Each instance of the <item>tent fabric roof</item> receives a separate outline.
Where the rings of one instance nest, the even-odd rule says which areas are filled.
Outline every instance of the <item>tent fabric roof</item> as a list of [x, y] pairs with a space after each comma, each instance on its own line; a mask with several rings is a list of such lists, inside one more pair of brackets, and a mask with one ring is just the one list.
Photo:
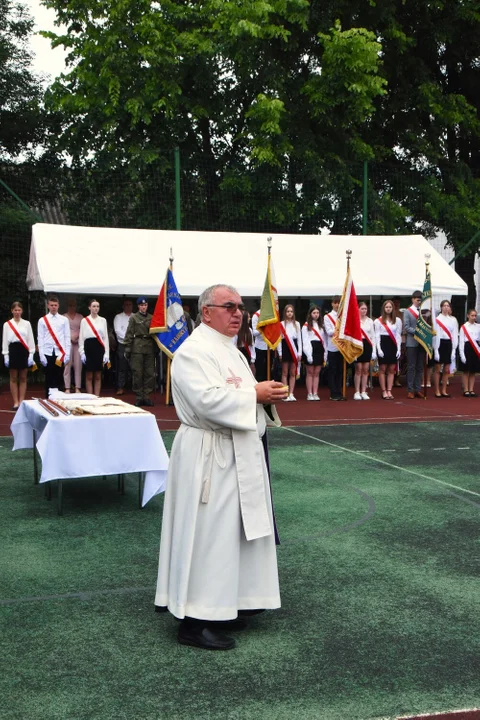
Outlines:
[[[219, 283], [234, 285], [243, 297], [260, 297], [264, 286], [267, 261], [267, 234], [100, 228], [47, 224], [33, 225], [27, 280], [28, 289], [48, 292], [105, 295], [144, 295], [157, 296], [168, 266], [171, 247], [174, 255], [174, 276], [180, 295], [197, 297], [208, 285]], [[422, 235], [403, 236], [272, 235], [272, 257], [279, 297], [328, 297], [342, 292], [346, 271], [346, 249], [352, 250], [351, 269], [357, 296], [408, 296], [414, 289], [422, 289], [425, 275], [425, 253], [429, 254], [434, 296], [467, 295], [467, 285]]]

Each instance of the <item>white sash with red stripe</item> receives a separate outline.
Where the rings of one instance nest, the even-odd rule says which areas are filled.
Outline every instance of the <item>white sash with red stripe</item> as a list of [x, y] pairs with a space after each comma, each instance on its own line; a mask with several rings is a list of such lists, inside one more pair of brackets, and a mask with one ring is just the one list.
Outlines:
[[27, 351], [30, 355], [30, 350], [27, 344], [10, 320], [7, 322], [10, 328], [14, 334], [15, 334], [19, 341]]
[[44, 321], [51, 336], [53, 340], [60, 352], [61, 358], [61, 362], [64, 362], [65, 352], [53, 330], [48, 320], [47, 316], [44, 316]]
[[100, 336], [97, 330], [91, 321], [89, 317], [84, 318], [90, 327], [96, 338], [101, 344], [104, 348], [105, 350], [105, 344], [101, 337]]
[[397, 341], [393, 333], [386, 323], [385, 324], [380, 316], [378, 320], [387, 332], [390, 337], [390, 338], [397, 346]]
[[361, 330], [362, 337], [368, 341], [373, 348], [373, 344], [370, 338], [365, 331], [364, 331], [362, 327]]
[[452, 341], [452, 336], [450, 330], [437, 318], [436, 317], [436, 322], [443, 331], [447, 334], [448, 338]]
[[466, 328], [466, 324], [464, 324], [462, 328], [465, 336], [466, 336], [471, 346], [479, 359], [480, 359], [480, 349], [478, 345], [471, 337]]

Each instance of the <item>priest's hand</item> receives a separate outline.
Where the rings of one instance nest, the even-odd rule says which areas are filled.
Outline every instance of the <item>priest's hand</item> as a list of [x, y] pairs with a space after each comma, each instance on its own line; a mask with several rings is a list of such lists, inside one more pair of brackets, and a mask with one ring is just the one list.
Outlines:
[[273, 404], [278, 401], [286, 399], [289, 393], [288, 387], [279, 382], [273, 381], [264, 381], [255, 385], [255, 389], [257, 397], [257, 402], [260, 404]]

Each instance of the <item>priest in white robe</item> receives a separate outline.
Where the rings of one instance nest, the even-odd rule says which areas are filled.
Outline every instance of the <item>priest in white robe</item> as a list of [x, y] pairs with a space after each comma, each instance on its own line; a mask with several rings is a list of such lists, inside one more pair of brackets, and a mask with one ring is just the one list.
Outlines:
[[280, 424], [274, 410], [271, 419], [263, 407], [287, 398], [288, 390], [275, 380], [257, 383], [244, 357], [232, 343], [232, 337], [239, 332], [243, 310], [242, 300], [234, 288], [218, 284], [204, 291], [198, 300], [202, 322], [176, 352], [172, 365], [172, 394], [178, 416], [182, 423], [172, 446], [164, 508], [155, 609], [166, 608], [181, 621], [178, 638], [180, 643], [208, 649], [231, 649], [235, 643], [223, 630], [235, 627], [239, 611], [250, 612], [280, 607], [280, 600], [273, 518], [269, 480], [261, 438], [268, 424]]

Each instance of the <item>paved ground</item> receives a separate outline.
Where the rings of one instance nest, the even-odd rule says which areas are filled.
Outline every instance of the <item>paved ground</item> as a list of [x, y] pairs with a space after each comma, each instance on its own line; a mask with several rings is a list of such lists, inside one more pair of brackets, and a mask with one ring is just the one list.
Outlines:
[[[296, 403], [284, 403], [278, 408], [283, 424], [287, 426], [304, 426], [373, 423], [379, 424], [395, 422], [450, 421], [475, 421], [480, 419], [480, 397], [469, 399], [463, 397], [461, 387], [461, 379], [458, 375], [450, 386], [452, 397], [448, 399], [438, 399], [434, 397], [433, 390], [428, 389], [429, 395], [426, 400], [407, 400], [405, 388], [394, 388], [394, 401], [382, 400], [379, 387], [371, 391], [371, 401], [353, 401], [353, 388], [347, 388], [348, 402], [330, 402], [327, 388], [320, 388], [321, 402], [307, 402], [305, 387], [298, 388]], [[152, 408], [161, 430], [176, 430], [179, 424], [174, 407], [165, 405], [165, 396], [157, 393], [154, 399], [156, 405]], [[0, 391], [0, 436], [9, 436], [11, 423], [14, 413], [11, 408], [11, 399], [8, 386], [2, 385]], [[28, 388], [27, 398], [44, 396], [42, 387], [33, 385]], [[134, 402], [134, 394], [128, 391], [122, 398], [128, 402]], [[101, 394], [107, 396], [114, 394], [114, 389], [106, 388]]]

